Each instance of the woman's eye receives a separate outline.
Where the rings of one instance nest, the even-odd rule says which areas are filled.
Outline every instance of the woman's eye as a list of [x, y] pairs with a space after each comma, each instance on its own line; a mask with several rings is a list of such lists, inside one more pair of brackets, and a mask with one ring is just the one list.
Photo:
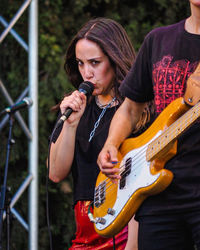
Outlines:
[[92, 64], [95, 65], [99, 63], [99, 61], [92, 61]]
[[78, 66], [80, 66], [84, 64], [80, 61], [77, 61]]

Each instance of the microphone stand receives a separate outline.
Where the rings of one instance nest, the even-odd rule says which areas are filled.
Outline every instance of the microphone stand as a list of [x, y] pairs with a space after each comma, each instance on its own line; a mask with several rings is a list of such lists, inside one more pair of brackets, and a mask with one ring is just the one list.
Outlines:
[[[6, 202], [6, 196], [7, 182], [8, 166], [10, 154], [11, 145], [14, 144], [14, 139], [13, 141], [12, 136], [13, 120], [12, 113], [9, 113], [9, 133], [7, 143], [7, 149], [5, 166], [4, 173], [4, 177], [3, 184], [1, 188], [0, 199], [0, 250], [4, 249], [3, 248], [2, 244], [3, 226], [3, 217], [4, 211], [5, 209], [6, 210], [7, 222], [7, 234], [8, 232], [7, 239], [7, 248], [5, 249], [9, 250], [9, 248], [10, 242], [8, 238], [10, 235], [10, 213], [9, 202]], [[5, 208], [5, 202], [7, 207], [6, 209]]]

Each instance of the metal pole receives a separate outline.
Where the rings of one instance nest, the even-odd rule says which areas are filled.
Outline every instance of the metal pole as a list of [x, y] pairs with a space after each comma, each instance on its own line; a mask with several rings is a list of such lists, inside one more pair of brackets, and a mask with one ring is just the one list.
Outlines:
[[31, 1], [32, 0], [28, 0], [25, 2], [24, 3], [19, 10], [11, 21], [7, 28], [4, 31], [1, 35], [0, 38], [0, 43], [1, 43], [12, 28], [23, 13], [26, 9], [30, 3]]
[[[23, 119], [19, 112], [17, 112], [14, 114], [16, 118], [21, 126], [21, 127], [26, 135], [28, 139], [32, 139], [32, 136]], [[13, 105], [15, 103], [12, 100], [12, 99], [4, 86], [1, 80], [0, 81], [0, 89], [4, 95], [9, 104], [9, 105]], [[0, 123], [0, 132], [6, 124], [8, 120], [9, 116], [7, 114], [2, 121]], [[16, 102], [20, 101], [25, 97], [28, 92], [28, 87], [26, 87], [26, 88], [18, 98], [16, 101]]]
[[[10, 32], [13, 36], [24, 49], [28, 52], [28, 45], [26, 43], [18, 34], [14, 29], [11, 29]], [[1, 16], [0, 17], [0, 21], [4, 26], [5, 27], [7, 28], [8, 26], [8, 24], [5, 19]]]
[[29, 127], [31, 131], [32, 135], [32, 139], [29, 143], [29, 170], [30, 174], [33, 174], [33, 179], [30, 186], [29, 193], [29, 228], [30, 226], [29, 235], [29, 250], [38, 250], [38, 0], [32, 0], [30, 5], [29, 20], [29, 80], [29, 94], [33, 101], [33, 105], [30, 109], [29, 116]]

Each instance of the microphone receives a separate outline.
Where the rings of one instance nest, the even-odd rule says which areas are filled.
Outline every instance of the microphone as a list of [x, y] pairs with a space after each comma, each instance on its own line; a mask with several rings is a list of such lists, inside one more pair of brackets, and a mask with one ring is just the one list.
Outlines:
[[0, 116], [6, 114], [13, 113], [19, 110], [20, 109], [31, 106], [33, 103], [32, 99], [29, 97], [25, 97], [22, 101], [18, 102], [15, 104], [6, 108], [2, 111], [0, 112]]
[[[80, 92], [84, 93], [87, 97], [91, 96], [94, 89], [94, 87], [92, 83], [88, 81], [86, 81], [84, 82], [79, 85], [79, 90], [78, 88], [79, 92]], [[64, 123], [65, 120], [70, 116], [73, 111], [71, 108], [67, 108], [58, 121], [56, 127], [57, 127]]]

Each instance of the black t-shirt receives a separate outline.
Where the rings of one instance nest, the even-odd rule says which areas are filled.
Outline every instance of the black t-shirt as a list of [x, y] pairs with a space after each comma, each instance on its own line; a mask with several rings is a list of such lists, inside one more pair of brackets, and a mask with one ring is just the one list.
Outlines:
[[[183, 96], [186, 85], [186, 81], [191, 74], [196, 68], [200, 60], [200, 35], [191, 34], [185, 31], [184, 26], [185, 20], [176, 24], [155, 29], [147, 35], [139, 52], [135, 63], [120, 88], [121, 93], [125, 96], [137, 102], [146, 102], [154, 99], [157, 115], [170, 103], [177, 98]], [[165, 168], [173, 172], [174, 176], [173, 181], [165, 191], [157, 195], [149, 197], [145, 200], [139, 209], [137, 215], [142, 215], [168, 213], [174, 213], [190, 209], [200, 209], [200, 124], [198, 120], [194, 125], [187, 130], [178, 140], [178, 152], [171, 160], [166, 163]]]
[[[96, 179], [99, 173], [99, 168], [97, 164], [97, 158], [106, 140], [111, 120], [118, 106], [112, 107], [107, 109], [105, 113], [101, 119], [96, 129], [94, 136], [89, 143], [90, 134], [94, 127], [95, 122], [98, 120], [101, 113], [103, 109], [99, 108], [96, 104], [94, 98], [91, 103], [87, 105], [84, 113], [80, 120], [77, 130], [76, 137], [74, 158], [71, 170], [72, 170], [73, 182], [74, 189], [73, 193], [74, 199], [74, 204], [80, 200], [93, 200], [96, 181]], [[53, 138], [53, 142], [55, 142], [57, 137], [58, 137], [60, 132], [61, 131], [57, 130]]]

